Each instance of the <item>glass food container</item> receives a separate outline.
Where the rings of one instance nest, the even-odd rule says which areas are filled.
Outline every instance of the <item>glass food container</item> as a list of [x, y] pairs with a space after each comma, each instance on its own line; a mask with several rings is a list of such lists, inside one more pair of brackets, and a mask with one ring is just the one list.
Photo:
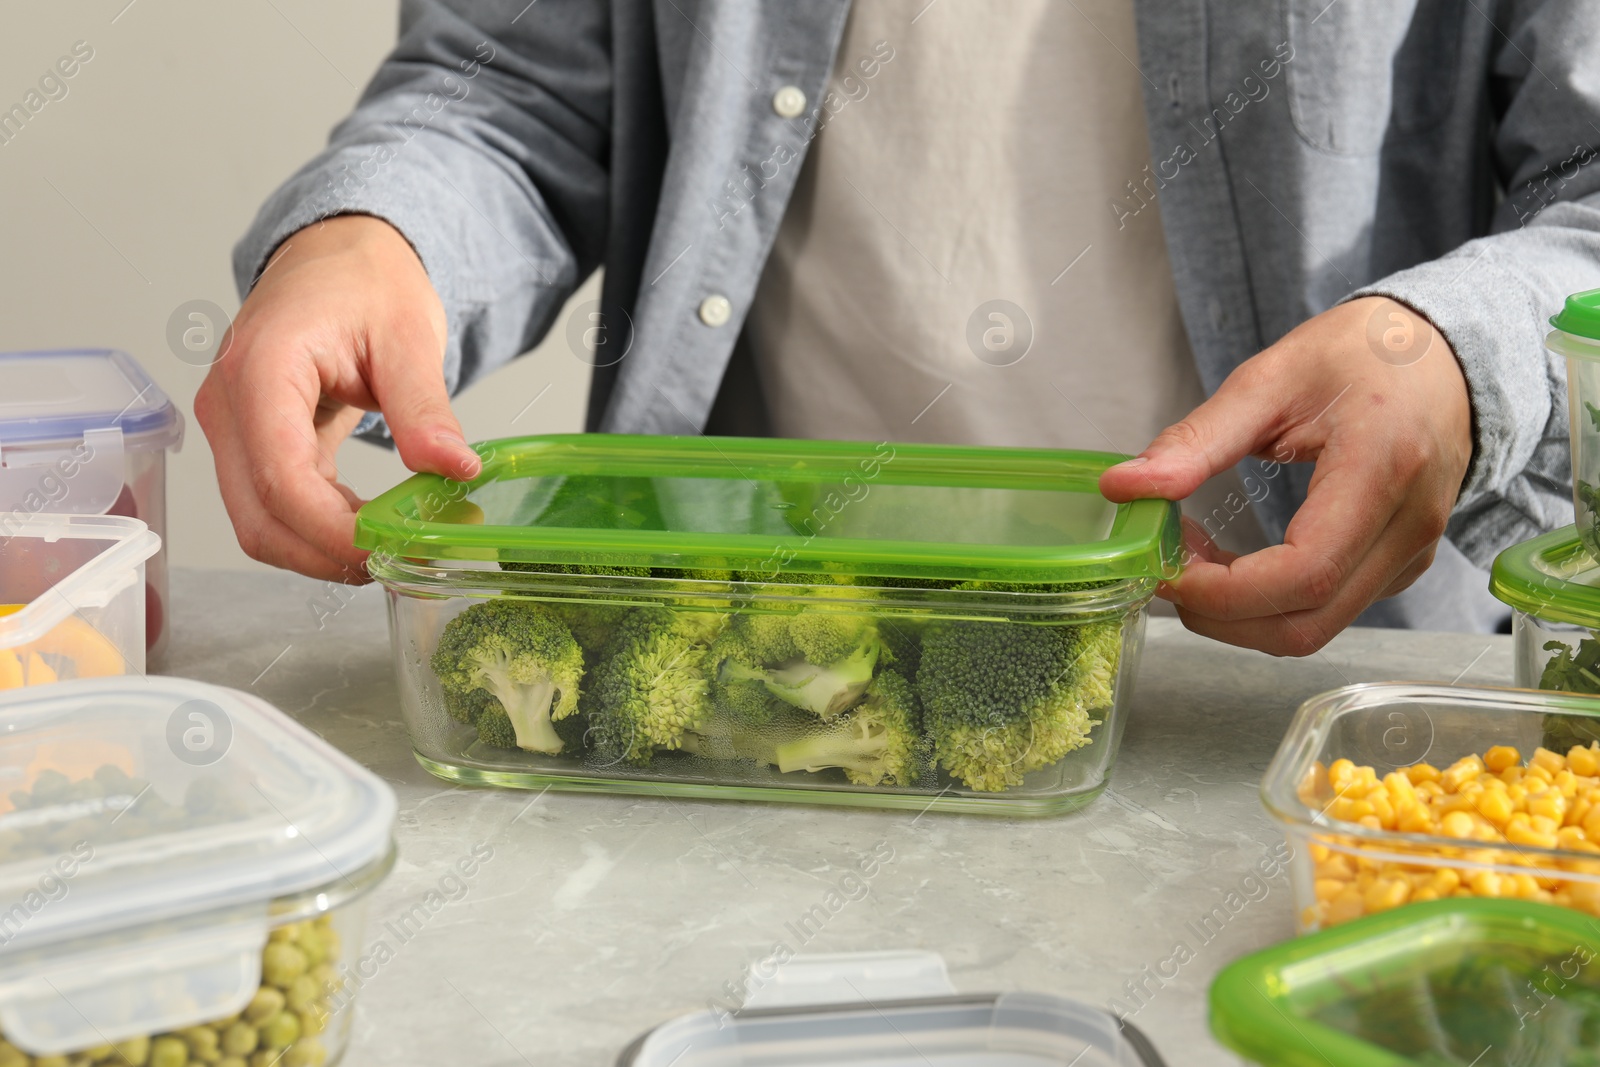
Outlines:
[[620, 1054], [616, 1067], [805, 1067], [826, 1062], [865, 1067], [1116, 1067], [1163, 1067], [1163, 1060], [1140, 1030], [1102, 1010], [1059, 997], [1035, 993], [957, 994], [949, 982], [943, 959], [935, 953], [906, 951], [798, 956], [783, 964], [770, 985], [751, 974], [745, 988], [756, 987], [735, 1012], [704, 1011], [675, 1019], [642, 1035]]
[[1568, 694], [1433, 684], [1397, 683], [1346, 686], [1314, 697], [1301, 705], [1262, 782], [1261, 793], [1267, 812], [1284, 823], [1292, 854], [1290, 869], [1299, 929], [1313, 930], [1409, 903], [1453, 896], [1507, 896], [1560, 904], [1600, 916], [1600, 748], [1541, 750], [1544, 745], [1563, 743], [1572, 731], [1565, 719], [1584, 719], [1582, 726], [1600, 725], [1600, 701]]
[[1578, 536], [1591, 557], [1600, 561], [1600, 289], [1569, 295], [1561, 312], [1551, 318], [1552, 332], [1546, 336], [1546, 348], [1552, 353], [1566, 358], [1574, 506]]
[[1261, 1067], [1576, 1067], [1600, 1062], [1600, 931], [1589, 917], [1549, 905], [1511, 900], [1452, 899], [1417, 905], [1363, 919], [1277, 945], [1234, 962], [1221, 971], [1210, 988], [1211, 1027], [1222, 1043]]
[[387, 590], [402, 709], [419, 762], [441, 778], [475, 784], [1046, 815], [1079, 807], [1105, 788], [1116, 751], [1149, 601], [1159, 579], [1176, 575], [1179, 538], [1176, 506], [1161, 500], [1112, 505], [1096, 489], [1098, 474], [1122, 457], [1097, 453], [754, 439], [567, 435], [500, 440], [477, 446], [485, 467], [471, 483], [419, 474], [362, 507], [356, 543], [373, 551], [368, 570]]
[[0, 536], [0, 691], [70, 679], [144, 673], [146, 654], [145, 568], [160, 546], [160, 539], [139, 520], [122, 517], [37, 514], [12, 522], [8, 536]]
[[96, 1064], [108, 1067], [172, 1067], [208, 1063], [317, 1067], [338, 1061], [347, 1039], [353, 1001], [365, 974], [359, 964], [365, 895], [392, 867], [396, 800], [387, 785], [270, 706], [244, 693], [180, 679], [154, 677], [80, 680], [0, 693], [0, 1060], [7, 1067]]
[[100, 349], [0, 353], [0, 526], [0, 539], [14, 533], [17, 524], [42, 513], [125, 516], [141, 520], [161, 538], [161, 547], [145, 566], [143, 601], [147, 617], [145, 633], [150, 659], [158, 660], [166, 641], [167, 572], [166, 537], [166, 454], [181, 447], [184, 421], [174, 405], [138, 364], [124, 352]]
[[1600, 696], [1600, 571], [1579, 539], [1577, 527], [1568, 526], [1506, 549], [1494, 561], [1490, 587], [1495, 596], [1514, 609], [1515, 685]]

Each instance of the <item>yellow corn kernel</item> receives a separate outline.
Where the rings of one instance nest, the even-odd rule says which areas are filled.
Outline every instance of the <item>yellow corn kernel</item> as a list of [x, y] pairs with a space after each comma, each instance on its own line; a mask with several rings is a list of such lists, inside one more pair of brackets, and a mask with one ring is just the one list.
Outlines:
[[1410, 897], [1410, 902], [1416, 903], [1436, 900], [1440, 899], [1440, 895], [1430, 888], [1425, 887], [1414, 890]]
[[1600, 806], [1594, 806], [1584, 818], [1581, 825], [1587, 837], [1592, 841], [1600, 841]]
[[1362, 892], [1350, 887], [1329, 903], [1325, 908], [1326, 922], [1331, 925], [1344, 922], [1361, 916], [1364, 912], [1364, 901]]
[[1356, 822], [1360, 825], [1375, 830], [1383, 830], [1384, 826], [1379, 816], [1375, 814], [1361, 816]]
[[1475, 778], [1484, 768], [1482, 761], [1475, 755], [1469, 755], [1458, 760], [1441, 774], [1439, 780], [1444, 789], [1451, 792], [1458, 790], [1463, 782]]
[[1355, 765], [1351, 760], [1341, 757], [1328, 766], [1328, 777], [1329, 783], [1334, 792], [1339, 793], [1349, 785], [1355, 775]]
[[1556, 835], [1558, 847], [1571, 850], [1580, 845], [1589, 843], [1582, 828], [1578, 826], [1567, 825], [1558, 830]]
[[1484, 753], [1483, 764], [1487, 769], [1496, 773], [1502, 772], [1509, 767], [1520, 764], [1521, 758], [1519, 751], [1515, 747], [1505, 746], [1493, 746]]
[[1528, 762], [1531, 767], [1537, 767], [1548, 771], [1552, 776], [1557, 772], [1565, 768], [1566, 762], [1564, 756], [1539, 746]]
[[1507, 894], [1526, 899], [1533, 899], [1539, 893], [1539, 888], [1534, 878], [1527, 874], [1517, 874], [1510, 877], [1512, 885]]
[[1411, 887], [1406, 881], [1399, 879], [1385, 879], [1375, 882], [1364, 895], [1363, 902], [1369, 913], [1387, 910], [1405, 903], [1411, 894]]
[[1564, 768], [1554, 774], [1553, 783], [1568, 798], [1576, 796], [1579, 783], [1578, 777], [1569, 769]]
[[1398, 817], [1396, 828], [1402, 832], [1415, 833], [1433, 833], [1435, 829], [1435, 820], [1427, 808], [1418, 806], [1407, 810]]
[[1482, 897], [1497, 897], [1502, 895], [1502, 878], [1498, 873], [1491, 871], [1477, 871], [1470, 876], [1467, 884], [1473, 894]]
[[1453, 811], [1443, 817], [1440, 823], [1440, 829], [1445, 835], [1456, 838], [1466, 838], [1472, 835], [1474, 826], [1471, 816], [1464, 811]]
[[1373, 813], [1383, 828], [1394, 828], [1397, 819], [1395, 807], [1390, 802], [1386, 792], [1378, 791], [1373, 794], [1367, 802], [1373, 807]]
[[1582, 795], [1573, 800], [1569, 805], [1563, 820], [1563, 825], [1580, 829], [1584, 819], [1593, 807], [1593, 803], [1588, 799], [1587, 795]]
[[1345, 882], [1337, 879], [1316, 879], [1314, 883], [1314, 894], [1317, 901], [1325, 903], [1334, 899], [1345, 889]]
[[1574, 774], [1582, 776], [1593, 776], [1600, 775], [1600, 751], [1591, 746], [1572, 746], [1567, 755], [1567, 765]]
[[1434, 871], [1430, 879], [1430, 887], [1436, 894], [1443, 895], [1455, 891], [1461, 885], [1461, 878], [1456, 868], [1444, 867]]
[[1525, 774], [1524, 768], [1520, 764], [1507, 768], [1500, 773], [1500, 779], [1508, 785], [1514, 785], [1521, 781]]
[[1343, 855], [1335, 854], [1328, 859], [1314, 864], [1314, 878], [1336, 878], [1348, 881], [1354, 877], [1355, 873], [1354, 867], [1349, 857]]
[[1542, 766], [1529, 764], [1525, 769], [1523, 781], [1528, 782], [1538, 780], [1547, 785], [1553, 782], [1554, 773]]
[[1309, 906], [1302, 910], [1300, 918], [1300, 924], [1302, 928], [1308, 930], [1323, 925], [1324, 921], [1321, 914], [1321, 909], [1316, 906]]
[[1559, 821], [1547, 815], [1539, 814], [1531, 814], [1529, 818], [1529, 825], [1536, 832], [1554, 835], [1561, 826]]
[[1313, 840], [1309, 846], [1309, 853], [1314, 863], [1320, 863], [1328, 859], [1331, 853], [1327, 846]]
[[1410, 765], [1403, 772], [1413, 785], [1417, 785], [1423, 782], [1436, 781], [1440, 773], [1437, 768], [1427, 763], [1423, 762]]
[[1530, 826], [1525, 826], [1521, 824], [1512, 824], [1507, 827], [1505, 834], [1506, 840], [1512, 844], [1543, 848], [1557, 848], [1557, 839], [1555, 833], [1541, 831]]
[[1527, 810], [1531, 816], [1548, 818], [1558, 825], [1562, 822], [1568, 807], [1567, 799], [1557, 789], [1548, 789], [1528, 798]]
[[1600, 914], [1600, 883], [1590, 882], [1572, 882], [1567, 890], [1571, 906], [1587, 911], [1593, 914]]
[[1513, 804], [1506, 792], [1502, 789], [1492, 789], [1486, 791], [1483, 797], [1479, 799], [1477, 806], [1478, 814], [1495, 826], [1504, 826], [1513, 813]]
[[1435, 797], [1443, 794], [1443, 788], [1436, 779], [1427, 779], [1415, 783], [1419, 795], [1431, 797]]

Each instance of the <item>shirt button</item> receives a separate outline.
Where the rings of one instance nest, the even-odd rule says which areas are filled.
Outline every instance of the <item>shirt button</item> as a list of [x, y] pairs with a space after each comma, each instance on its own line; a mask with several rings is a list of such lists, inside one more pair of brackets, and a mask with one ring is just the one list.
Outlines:
[[781, 117], [788, 119], [797, 117], [804, 112], [807, 102], [804, 92], [796, 86], [786, 85], [777, 90], [772, 99], [773, 110]]
[[731, 317], [732, 309], [730, 301], [724, 296], [720, 294], [712, 294], [704, 299], [700, 304], [698, 310], [699, 317], [704, 324], [710, 327], [719, 327], [727, 323]]

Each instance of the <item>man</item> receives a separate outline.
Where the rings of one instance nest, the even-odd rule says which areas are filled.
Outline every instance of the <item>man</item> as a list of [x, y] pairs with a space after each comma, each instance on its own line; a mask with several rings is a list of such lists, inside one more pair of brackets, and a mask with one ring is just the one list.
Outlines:
[[[805, 0], [404, 0], [401, 40], [329, 147], [270, 199], [234, 256], [245, 304], [196, 405], [239, 538], [252, 556], [318, 576], [359, 578], [363, 555], [350, 546], [355, 501], [328, 459], [350, 431], [392, 438], [410, 467], [469, 478], [479, 467], [450, 412], [447, 393], [536, 343], [579, 281], [603, 264], [606, 292], [593, 321], [621, 357], [596, 360], [589, 428], [661, 434], [770, 428], [784, 434], [1134, 449], [1154, 441], [1101, 482], [1109, 498], [1189, 497], [1215, 478], [1221, 497], [1197, 512], [1187, 570], [1163, 592], [1193, 631], [1278, 654], [1310, 654], [1350, 622], [1489, 627], [1482, 571], [1499, 548], [1568, 519], [1564, 374], [1539, 350], [1544, 320], [1567, 293], [1600, 284], [1600, 51], [1600, 7], [1578, 0], [1013, 0]], [[1218, 546], [1257, 522], [1273, 545], [1239, 556]]]

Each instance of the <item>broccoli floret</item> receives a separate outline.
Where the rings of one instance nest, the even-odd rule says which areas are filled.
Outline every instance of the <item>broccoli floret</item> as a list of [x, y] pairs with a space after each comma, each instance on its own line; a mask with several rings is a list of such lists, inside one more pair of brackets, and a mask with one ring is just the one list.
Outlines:
[[[591, 660], [601, 651], [621, 620], [633, 607], [626, 604], [600, 603], [574, 599], [546, 602], [546, 606], [570, 629], [583, 650], [587, 659]], [[563, 564], [502, 561], [499, 565], [501, 571], [609, 577], [651, 577], [653, 572], [649, 567], [610, 566], [581, 564]]]
[[635, 608], [620, 624], [594, 669], [586, 703], [594, 739], [603, 756], [645, 766], [657, 750], [682, 748], [684, 735], [708, 723], [713, 717], [709, 647], [721, 628], [721, 619], [712, 613], [676, 612], [659, 608]]
[[1116, 621], [1077, 625], [1034, 625], [1009, 622], [940, 621], [929, 625], [924, 635], [917, 687], [939, 764], [974, 790], [997, 791], [1022, 783], [1025, 773], [1051, 764], [1089, 741], [1090, 710], [1109, 704], [1120, 646], [1120, 624]]
[[886, 668], [871, 682], [861, 703], [856, 708], [803, 738], [779, 744], [774, 753], [780, 771], [817, 770], [840, 767], [851, 782], [862, 785], [909, 785], [920, 777], [927, 763], [927, 745], [919, 733], [919, 713], [912, 685], [893, 668]]
[[724, 639], [718, 642], [715, 657], [715, 674], [723, 701], [740, 708], [758, 703], [753, 686], [760, 685], [773, 697], [825, 719], [834, 718], [858, 702], [870, 682], [883, 645], [875, 627], [865, 615], [802, 611], [786, 614], [747, 614], [735, 616]]
[[500, 711], [498, 702], [493, 695], [483, 689], [476, 688], [464, 693], [448, 689], [443, 690], [444, 706], [447, 713], [452, 719], [467, 725], [477, 725], [482, 714], [487, 710]]
[[[495, 747], [513, 749], [518, 747], [515, 730], [510, 719], [496, 702], [481, 713], [476, 723], [478, 742]], [[583, 715], [566, 716], [552, 721], [553, 728], [563, 744], [563, 753], [579, 752], [584, 746], [587, 730], [587, 723]]]
[[455, 717], [479, 701], [478, 716], [480, 720], [486, 708], [472, 693], [480, 689], [493, 697], [512, 724], [517, 748], [552, 754], [561, 752], [565, 744], [551, 723], [576, 712], [583, 666], [582, 652], [570, 630], [544, 606], [531, 602], [497, 598], [468, 608], [446, 624], [430, 663], [448, 700], [456, 701], [451, 712]]

